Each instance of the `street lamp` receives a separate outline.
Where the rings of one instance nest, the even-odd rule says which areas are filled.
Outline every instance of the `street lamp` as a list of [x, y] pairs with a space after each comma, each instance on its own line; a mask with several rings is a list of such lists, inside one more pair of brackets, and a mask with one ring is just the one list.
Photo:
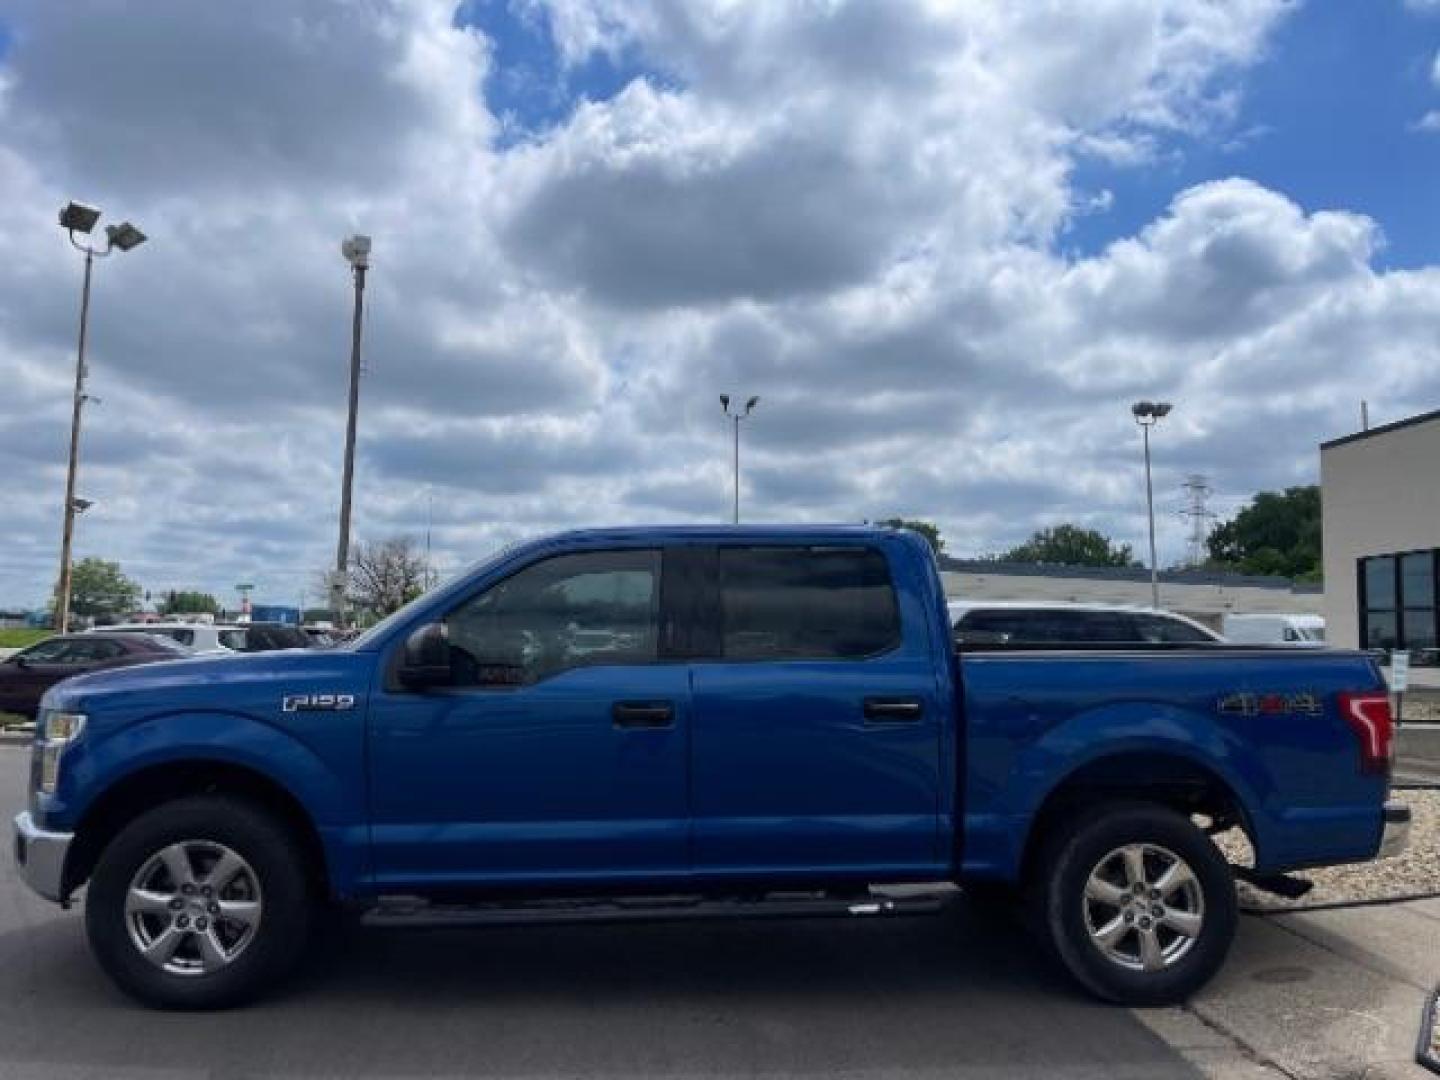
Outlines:
[[67, 231], [71, 244], [85, 255], [76, 368], [65, 498], [60, 570], [56, 601], [56, 628], [61, 633], [67, 632], [69, 625], [71, 581], [71, 554], [75, 515], [85, 510], [91, 504], [75, 495], [82, 411], [85, 400], [93, 400], [85, 392], [85, 381], [88, 373], [85, 361], [93, 259], [106, 257], [114, 251], [128, 252], [146, 241], [146, 236], [129, 221], [106, 227], [106, 244], [102, 249], [78, 240], [77, 234], [90, 235], [101, 216], [101, 210], [72, 200], [59, 213], [59, 225]]
[[347, 427], [343, 471], [339, 537], [337, 546], [336, 567], [331, 584], [331, 603], [332, 615], [338, 625], [343, 627], [344, 582], [347, 575], [355, 444], [358, 412], [364, 286], [371, 246], [370, 236], [357, 234], [344, 240], [341, 246], [342, 255], [351, 265], [354, 283], [354, 294]]
[[1132, 404], [1132, 415], [1143, 432], [1150, 559], [1152, 607], [1158, 609], [1160, 605], [1159, 593], [1151, 464], [1150, 431], [1160, 420], [1170, 413], [1172, 406], [1169, 402], [1154, 402], [1143, 400]]
[[741, 422], [748, 418], [760, 399], [757, 395], [748, 399], [742, 410], [738, 407], [732, 412], [730, 405], [731, 400], [729, 394], [721, 394], [719, 398], [723, 413], [733, 421], [734, 430], [733, 453], [733, 476], [734, 488], [733, 511], [733, 522], [738, 525], [740, 520], [740, 467], [739, 462], [740, 428]]

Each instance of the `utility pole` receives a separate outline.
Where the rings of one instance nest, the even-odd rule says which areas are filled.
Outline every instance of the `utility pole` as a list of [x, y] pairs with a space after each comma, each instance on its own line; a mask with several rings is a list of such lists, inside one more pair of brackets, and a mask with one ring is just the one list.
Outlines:
[[1159, 610], [1160, 602], [1153, 494], [1150, 442], [1150, 429], [1171, 412], [1172, 404], [1164, 402], [1138, 401], [1132, 405], [1132, 414], [1143, 432], [1147, 509], [1149, 533], [1149, 543], [1152, 607]]
[[342, 253], [353, 269], [354, 297], [349, 382], [348, 412], [343, 470], [339, 533], [335, 570], [331, 586], [331, 608], [336, 624], [343, 628], [346, 624], [344, 608], [345, 581], [348, 569], [355, 445], [357, 428], [363, 316], [363, 295], [371, 241], [368, 236], [357, 234], [342, 242]]
[[103, 250], [76, 240], [76, 233], [90, 234], [102, 214], [99, 209], [72, 201], [59, 212], [59, 225], [67, 230], [71, 244], [85, 255], [75, 378], [73, 396], [62, 535], [61, 562], [56, 596], [55, 625], [59, 633], [67, 633], [69, 628], [72, 584], [72, 550], [75, 516], [89, 507], [91, 502], [76, 497], [79, 446], [84, 402], [88, 399], [85, 389], [87, 374], [86, 355], [93, 261], [97, 257], [106, 257], [114, 251], [128, 252], [148, 238], [129, 221], [106, 227], [107, 242]]
[[741, 411], [738, 407], [733, 413], [730, 408], [730, 398], [728, 394], [721, 394], [720, 398], [723, 414], [733, 422], [733, 523], [738, 525], [740, 520], [740, 426], [742, 421], [748, 418], [760, 400], [758, 396], [752, 396]]

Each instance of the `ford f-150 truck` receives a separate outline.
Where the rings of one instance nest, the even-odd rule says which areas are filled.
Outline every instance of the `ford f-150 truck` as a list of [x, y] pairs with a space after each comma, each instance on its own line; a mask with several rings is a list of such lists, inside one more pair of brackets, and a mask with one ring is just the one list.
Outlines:
[[[218, 1007], [252, 997], [288, 971], [317, 925], [358, 907], [377, 917], [485, 921], [756, 912], [883, 914], [928, 908], [958, 885], [1022, 912], [1080, 984], [1110, 1001], [1147, 1005], [1185, 999], [1218, 969], [1236, 928], [1235, 877], [1377, 858], [1403, 846], [1409, 810], [1388, 800], [1392, 723], [1382, 679], [1364, 654], [1208, 646], [955, 650], [936, 563], [921, 537], [881, 528], [715, 528], [585, 530], [518, 545], [416, 601], [340, 649], [187, 660], [80, 677], [55, 686], [42, 701], [28, 809], [14, 821], [17, 865], [35, 891], [65, 905], [83, 885], [87, 936], [101, 965], [125, 991], [155, 1006]], [[1256, 852], [1253, 868], [1231, 868], [1207, 833], [1242, 827]]]

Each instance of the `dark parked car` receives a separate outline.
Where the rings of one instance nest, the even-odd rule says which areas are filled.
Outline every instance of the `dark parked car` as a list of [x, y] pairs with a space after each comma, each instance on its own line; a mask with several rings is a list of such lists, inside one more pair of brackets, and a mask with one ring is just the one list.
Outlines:
[[109, 634], [92, 632], [54, 636], [25, 649], [0, 663], [0, 710], [34, 718], [41, 695], [52, 686], [69, 677], [97, 670], [175, 659], [191, 655], [189, 649], [169, 639], [143, 634]]

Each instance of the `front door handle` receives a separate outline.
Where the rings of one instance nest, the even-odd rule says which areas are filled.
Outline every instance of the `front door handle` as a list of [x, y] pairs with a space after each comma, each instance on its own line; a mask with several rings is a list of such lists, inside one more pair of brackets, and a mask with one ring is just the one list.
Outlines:
[[637, 702], [633, 701], [615, 702], [612, 708], [612, 718], [615, 726], [621, 728], [664, 728], [672, 726], [674, 718], [674, 710], [671, 703], [662, 701]]
[[868, 697], [863, 702], [863, 714], [866, 722], [878, 724], [918, 723], [923, 717], [923, 705], [920, 699]]

